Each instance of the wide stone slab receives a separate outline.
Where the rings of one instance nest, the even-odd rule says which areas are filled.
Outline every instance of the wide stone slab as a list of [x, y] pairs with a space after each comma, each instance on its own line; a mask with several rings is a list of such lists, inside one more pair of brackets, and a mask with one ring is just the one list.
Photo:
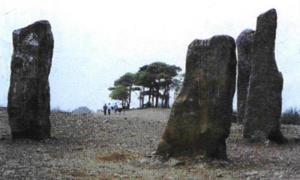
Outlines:
[[202, 154], [210, 158], [226, 159], [226, 146], [225, 141], [229, 134], [231, 124], [232, 112], [232, 101], [235, 90], [236, 68], [235, 42], [233, 38], [228, 36], [215, 36], [207, 40], [194, 40], [189, 46], [186, 61], [186, 72], [183, 86], [173, 106], [169, 120], [161, 141], [157, 150], [157, 154], [165, 156], [192, 155]]

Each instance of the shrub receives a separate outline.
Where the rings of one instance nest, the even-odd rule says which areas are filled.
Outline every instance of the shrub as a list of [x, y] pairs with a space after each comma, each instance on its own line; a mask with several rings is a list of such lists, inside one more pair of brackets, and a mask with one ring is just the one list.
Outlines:
[[291, 108], [282, 113], [281, 118], [281, 123], [284, 124], [289, 124], [300, 125], [300, 116], [299, 111], [295, 108]]

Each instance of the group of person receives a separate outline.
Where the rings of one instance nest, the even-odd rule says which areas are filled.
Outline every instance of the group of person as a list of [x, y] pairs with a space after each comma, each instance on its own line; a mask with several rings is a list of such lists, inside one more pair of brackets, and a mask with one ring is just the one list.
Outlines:
[[104, 115], [111, 115], [111, 113], [113, 110], [115, 114], [119, 113], [120, 114], [122, 112], [123, 108], [121, 105], [120, 108], [116, 102], [114, 105], [109, 104], [111, 103], [106, 104], [106, 102], [103, 107], [103, 111]]

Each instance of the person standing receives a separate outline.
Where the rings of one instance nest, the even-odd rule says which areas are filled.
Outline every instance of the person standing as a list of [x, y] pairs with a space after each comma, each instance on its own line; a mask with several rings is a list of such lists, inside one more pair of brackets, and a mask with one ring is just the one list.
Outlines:
[[107, 108], [108, 108], [106, 104], [104, 104], [103, 109], [104, 115], [108, 114], [107, 113]]
[[125, 113], [125, 111], [126, 107], [122, 104], [120, 104], [120, 111], [119, 111], [121, 115], [121, 113], [122, 111], [124, 115]]
[[107, 107], [108, 115], [112, 114], [111, 113], [111, 108], [112, 108], [109, 102]]
[[116, 115], [118, 111], [119, 110], [118, 105], [116, 102], [114, 105], [114, 111]]

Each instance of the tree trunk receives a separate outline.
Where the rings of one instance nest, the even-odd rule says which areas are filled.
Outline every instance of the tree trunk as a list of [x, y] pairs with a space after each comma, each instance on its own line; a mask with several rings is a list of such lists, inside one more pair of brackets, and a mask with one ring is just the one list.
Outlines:
[[129, 92], [128, 103], [128, 107], [126, 108], [130, 109], [131, 99], [132, 86], [129, 87], [129, 91], [128, 94]]
[[155, 107], [158, 108], [159, 98], [159, 86], [157, 86], [156, 89], [155, 93], [156, 93]]
[[149, 91], [148, 94], [149, 92], [148, 97], [148, 103], [146, 103], [150, 105], [151, 103], [151, 95], [152, 89], [153, 88], [149, 87]]
[[164, 93], [165, 102], [164, 105], [165, 108], [169, 108], [170, 107], [169, 104], [169, 89], [170, 91], [169, 85], [167, 85]]
[[154, 89], [152, 87], [152, 93], [151, 91], [152, 97], [151, 107], [155, 106], [154, 105], [154, 102], [155, 98]]
[[165, 108], [169, 108], [170, 107], [169, 100], [169, 92], [166, 96], [165, 103]]
[[142, 100], [141, 98], [142, 104], [142, 109], [144, 106], [144, 94], [145, 88], [143, 86], [142, 90], [143, 94], [142, 92]]
[[140, 91], [139, 100], [139, 107], [142, 108], [142, 95]]
[[165, 92], [165, 89], [164, 92], [161, 98], [161, 107], [165, 107], [164, 106], [165, 94], [164, 96]]
[[165, 100], [166, 102], [166, 100], [167, 84], [164, 88], [164, 89], [161, 100], [162, 100], [161, 105], [161, 107], [165, 108], [166, 104]]

